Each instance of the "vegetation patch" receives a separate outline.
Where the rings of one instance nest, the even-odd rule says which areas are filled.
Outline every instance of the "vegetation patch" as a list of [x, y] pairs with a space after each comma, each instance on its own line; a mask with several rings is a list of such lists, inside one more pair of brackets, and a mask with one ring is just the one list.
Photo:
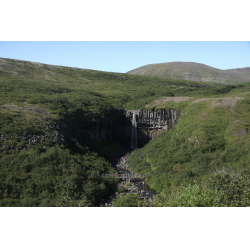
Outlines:
[[249, 190], [250, 186], [250, 182], [249, 180], [250, 174], [249, 170], [239, 171], [241, 172], [236, 172], [231, 169], [226, 169], [222, 168], [215, 171], [208, 180], [198, 183], [190, 184], [187, 186], [180, 186], [177, 188], [173, 189], [171, 195], [169, 195], [164, 191], [159, 194], [155, 196], [152, 204], [146, 203], [142, 204], [145, 206], [168, 207], [246, 207], [250, 206], [250, 194]]
[[[218, 205], [217, 198], [211, 203], [200, 203], [203, 197], [222, 197], [223, 192], [207, 185], [203, 187], [199, 183], [206, 183], [216, 170], [222, 168], [228, 172], [231, 168], [238, 173], [249, 168], [250, 158], [250, 140], [249, 136], [250, 116], [250, 82], [225, 86], [217, 83], [205, 83], [177, 79], [107, 72], [50, 65], [0, 58], [0, 206], [96, 206], [112, 192], [117, 191], [117, 179], [104, 175], [115, 172], [109, 161], [113, 154], [124, 150], [123, 145], [111, 140], [99, 142], [91, 138], [88, 133], [89, 129], [98, 126], [104, 126], [115, 121], [115, 109], [137, 110], [145, 107], [158, 109], [163, 107], [181, 110], [182, 116], [178, 118], [178, 122], [171, 130], [161, 133], [157, 139], [151, 140], [144, 148], [134, 151], [128, 162], [130, 168], [136, 173], [148, 173], [147, 181], [154, 190], [160, 194], [164, 192], [169, 197], [177, 197], [177, 189], [179, 194], [190, 192], [199, 196], [199, 202], [177, 203], [173, 200], [171, 204], [192, 205]], [[137, 196], [129, 195], [116, 202], [116, 206], [138, 206]], [[242, 203], [235, 203], [229, 198], [230, 202], [219, 200], [227, 206], [248, 204], [247, 195]], [[245, 187], [239, 184], [239, 188], [246, 191]]]
[[113, 206], [116, 207], [138, 207], [140, 203], [140, 197], [139, 199], [138, 195], [128, 193], [125, 197], [121, 196], [113, 201]]
[[[138, 151], [134, 151], [128, 163], [133, 172], [139, 172], [149, 173], [148, 181], [151, 187], [158, 192], [164, 191], [168, 194], [171, 194], [172, 190], [181, 185], [190, 185], [195, 181], [201, 181], [207, 179], [218, 167], [231, 168], [235, 170], [247, 169], [250, 163], [250, 156], [249, 152], [250, 148], [248, 131], [249, 125], [249, 114], [246, 113], [249, 107], [248, 100], [248, 96], [247, 99], [239, 99], [234, 107], [234, 113], [224, 107], [216, 106], [211, 107], [210, 102], [201, 102], [186, 106], [182, 110], [183, 115], [178, 119], [178, 123], [169, 131], [161, 133], [157, 139], [152, 140], [145, 146]], [[147, 167], [149, 162], [151, 168]]]

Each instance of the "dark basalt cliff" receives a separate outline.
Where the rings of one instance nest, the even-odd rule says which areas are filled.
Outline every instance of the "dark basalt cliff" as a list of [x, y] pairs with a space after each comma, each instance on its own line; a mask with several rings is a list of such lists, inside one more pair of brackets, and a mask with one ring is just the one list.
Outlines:
[[136, 114], [137, 128], [137, 136], [139, 144], [150, 140], [156, 138], [161, 132], [166, 131], [172, 128], [172, 126], [176, 124], [179, 116], [182, 114], [179, 110], [170, 109], [166, 109], [150, 110], [143, 109], [139, 110], [116, 110], [113, 121], [103, 125], [96, 124], [98, 125], [93, 126], [87, 130], [90, 137], [97, 141], [118, 140], [125, 140], [130, 141], [132, 130], [132, 117], [134, 112]]
[[[156, 138], [162, 132], [171, 129], [177, 122], [178, 117], [181, 115], [181, 111], [170, 109], [148, 110], [144, 109], [138, 110], [132, 110], [114, 109], [112, 114], [106, 123], [97, 123], [90, 125], [84, 129], [92, 140], [101, 142], [110, 140], [119, 141], [124, 145], [130, 147], [132, 130], [132, 121], [133, 113], [136, 113], [138, 147], [141, 147], [150, 140]], [[47, 124], [41, 124], [40, 133], [32, 134], [32, 132], [28, 133], [24, 133], [21, 131], [11, 136], [12, 135], [3, 134], [0, 127], [0, 142], [2, 145], [2, 149], [9, 151], [9, 150], [22, 149], [28, 150], [31, 145], [41, 144], [44, 148], [50, 145], [64, 145], [67, 149], [68, 143], [64, 136], [77, 140], [82, 137], [84, 131], [80, 129], [77, 133], [78, 139], [68, 133], [73, 130], [72, 129], [69, 124], [65, 123], [66, 129], [61, 127], [57, 122], [50, 122], [46, 120]], [[14, 140], [18, 140], [18, 145], [14, 144]]]
[[126, 116], [131, 122], [132, 120], [132, 116], [134, 112], [136, 114], [137, 126], [138, 130], [137, 136], [138, 134], [138, 140], [142, 140], [147, 138], [148, 136], [151, 140], [152, 139], [156, 138], [162, 131], [166, 131], [172, 128], [172, 126], [176, 124], [179, 116], [181, 115], [181, 111], [176, 110], [172, 109], [158, 109], [157, 111], [153, 110], [148, 110], [144, 109], [140, 110], [135, 110], [133, 111], [129, 110], [126, 112]]

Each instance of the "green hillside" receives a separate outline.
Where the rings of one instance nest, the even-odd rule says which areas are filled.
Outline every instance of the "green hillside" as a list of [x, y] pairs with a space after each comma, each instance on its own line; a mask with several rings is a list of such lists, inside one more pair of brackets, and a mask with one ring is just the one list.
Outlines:
[[[101, 175], [115, 172], [109, 161], [113, 154], [124, 150], [124, 146], [113, 141], [99, 142], [91, 140], [85, 129], [97, 124], [101, 125], [114, 120], [114, 112], [115, 108], [132, 109], [165, 107], [181, 109], [183, 113], [176, 126], [150, 142], [131, 157], [131, 166], [135, 171], [152, 172], [149, 181], [156, 191], [170, 193], [173, 187], [190, 184], [194, 180], [206, 180], [216, 167], [232, 167], [236, 169], [247, 168], [249, 159], [248, 133], [249, 119], [249, 95], [250, 83], [226, 86], [216, 83], [206, 83], [176, 79], [107, 72], [49, 65], [10, 59], [0, 58], [0, 206], [97, 206], [102, 199], [116, 190], [117, 179]], [[139, 160], [142, 154], [153, 167], [150, 171], [144, 161]], [[193, 97], [180, 101], [184, 97]], [[214, 98], [203, 101], [199, 99]]]
[[250, 67], [234, 69], [224, 70], [217, 69], [200, 63], [188, 62], [172, 62], [168, 63], [149, 64], [127, 72], [127, 73], [140, 75], [151, 76], [163, 77], [170, 78], [195, 81], [200, 82], [214, 82], [224, 84], [234, 84], [239, 83], [246, 82], [250, 81]]
[[[183, 193], [188, 192], [178, 189], [180, 186], [185, 187], [189, 186], [192, 189], [195, 182], [202, 186], [199, 190], [204, 189], [202, 182], [206, 182], [213, 176], [215, 172], [236, 173], [232, 178], [230, 174], [227, 175], [234, 180], [234, 176], [240, 176], [241, 171], [247, 171], [250, 175], [250, 139], [249, 135], [250, 121], [250, 83], [246, 83], [242, 88], [236, 88], [225, 94], [221, 94], [208, 98], [193, 98], [183, 102], [178, 103], [178, 107], [182, 110], [183, 115], [178, 120], [177, 124], [170, 130], [160, 134], [158, 138], [150, 141], [148, 144], [139, 150], [134, 152], [128, 163], [135, 172], [145, 172], [150, 174], [148, 181], [151, 187], [159, 193], [165, 194], [165, 202], [160, 205], [183, 205], [183, 201], [176, 202]], [[236, 197], [234, 201], [219, 203], [215, 206], [234, 206], [239, 201], [241, 196], [236, 193]], [[167, 203], [167, 197], [175, 193], [175, 202]], [[243, 204], [250, 206], [250, 192], [247, 188], [247, 202]], [[171, 103], [166, 102], [162, 107], [170, 107]], [[190, 200], [186, 196], [186, 204], [191, 204]], [[221, 185], [226, 185], [226, 182], [217, 182]], [[249, 179], [247, 179], [247, 187], [250, 186]], [[227, 178], [223, 175], [217, 178]], [[192, 194], [196, 199], [198, 194]], [[207, 205], [214, 205], [215, 203], [207, 203]], [[147, 167], [149, 163], [151, 168]]]

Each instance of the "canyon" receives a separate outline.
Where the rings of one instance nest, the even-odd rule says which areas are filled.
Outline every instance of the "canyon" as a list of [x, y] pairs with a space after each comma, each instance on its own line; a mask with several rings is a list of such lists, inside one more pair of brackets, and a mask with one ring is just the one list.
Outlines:
[[[137, 135], [138, 147], [144, 146], [149, 140], [157, 138], [160, 133], [164, 131], [168, 131], [174, 125], [177, 123], [178, 117], [182, 115], [180, 110], [166, 108], [157, 110], [153, 109], [149, 110], [146, 109], [134, 110], [114, 109], [111, 118], [108, 118], [106, 123], [93, 123], [84, 129], [87, 133], [90, 139], [100, 142], [104, 142], [109, 140], [116, 141], [130, 148], [132, 131], [132, 122], [133, 114], [135, 114], [137, 125]], [[65, 147], [69, 147], [64, 140], [65, 135], [69, 133], [63, 130], [63, 128], [56, 123], [47, 119], [47, 124], [38, 123], [47, 131], [40, 131], [40, 134], [24, 133], [20, 132], [12, 136], [18, 137], [18, 141], [27, 143], [19, 149], [25, 148], [27, 151], [31, 144], [40, 144], [46, 147], [46, 141], [53, 144], [58, 145], [64, 144]], [[3, 142], [3, 149], [8, 151], [19, 148], [15, 146], [11, 137], [1, 132], [0, 129], [0, 141]], [[79, 131], [78, 137], [79, 135], [81, 137], [83, 130]], [[70, 126], [68, 129], [71, 130]]]
[[183, 113], [179, 110], [165, 108], [156, 110], [154, 109], [149, 110], [145, 109], [135, 110], [126, 110], [118, 109], [114, 111], [113, 117], [113, 121], [102, 125], [99, 124], [92, 126], [86, 130], [91, 139], [101, 142], [102, 141], [112, 140], [117, 141], [121, 140], [125, 141], [130, 142], [131, 138], [132, 130], [132, 123], [133, 113], [136, 117], [137, 127], [137, 133], [138, 145], [139, 147], [143, 145], [149, 141], [149, 140], [157, 138], [160, 133], [164, 131], [167, 131], [172, 128], [172, 126], [176, 124], [178, 119]]

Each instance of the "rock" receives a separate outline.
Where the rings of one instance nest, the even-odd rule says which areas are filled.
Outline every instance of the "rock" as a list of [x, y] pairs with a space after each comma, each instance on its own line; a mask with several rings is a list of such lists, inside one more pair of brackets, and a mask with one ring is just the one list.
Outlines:
[[114, 120], [102, 126], [97, 124], [86, 130], [91, 138], [97, 141], [105, 141], [109, 139], [113, 139], [114, 140], [122, 138], [131, 138], [132, 128], [132, 117], [134, 112], [136, 114], [137, 124], [137, 128], [138, 132], [137, 134], [138, 140], [153, 139], [157, 137], [162, 131], [166, 131], [172, 128], [177, 122], [178, 117], [182, 115], [181, 111], [172, 109], [165, 109], [160, 109], [156, 112], [154, 109], [150, 110], [143, 109], [139, 110], [122, 110], [118, 109], [114, 111]]
[[241, 130], [233, 131], [232, 134], [234, 136], [242, 136], [246, 134], [248, 132], [247, 129], [239, 129]]

